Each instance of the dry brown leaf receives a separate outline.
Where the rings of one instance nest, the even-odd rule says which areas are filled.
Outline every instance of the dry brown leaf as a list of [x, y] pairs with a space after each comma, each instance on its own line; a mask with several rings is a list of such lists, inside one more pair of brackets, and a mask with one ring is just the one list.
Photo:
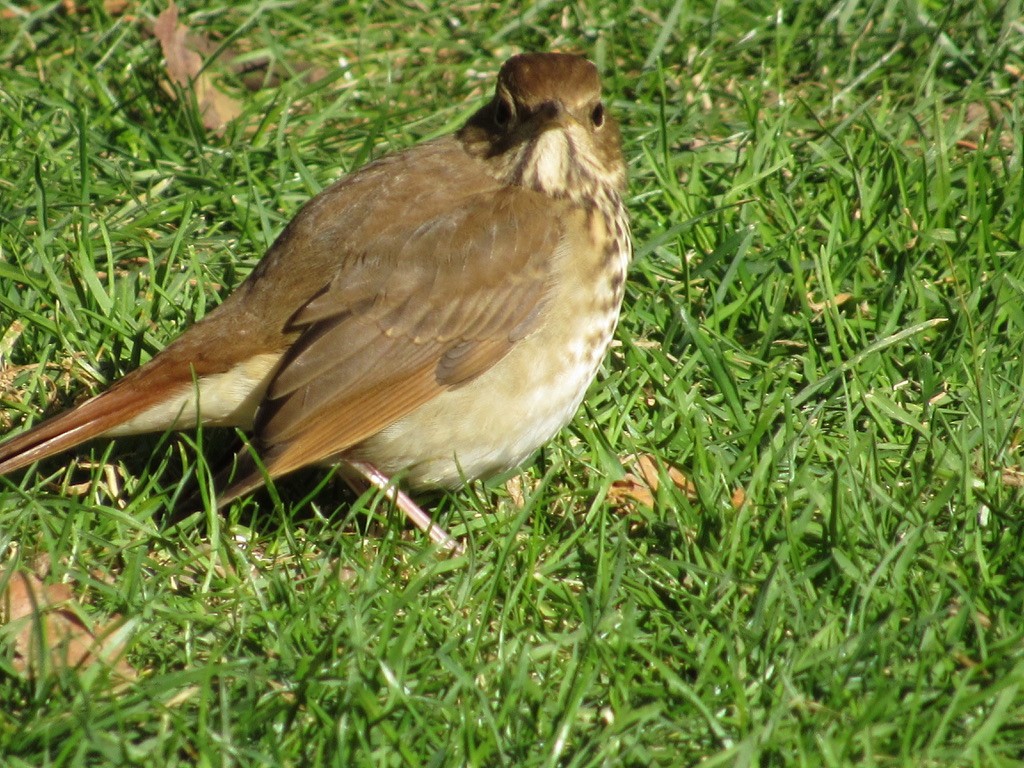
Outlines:
[[19, 570], [0, 574], [0, 583], [5, 585], [0, 595], [0, 624], [5, 635], [11, 638], [14, 650], [13, 667], [23, 675], [36, 676], [55, 669], [83, 669], [99, 662], [109, 666], [122, 680], [135, 677], [135, 670], [121, 657], [127, 637], [118, 631], [125, 622], [118, 616], [103, 627], [91, 628], [80, 617], [77, 602], [69, 586], [62, 583], [46, 584], [34, 573]]
[[204, 70], [202, 57], [194, 48], [210, 44], [200, 36], [192, 37], [187, 26], [178, 23], [178, 9], [173, 1], [156, 19], [153, 31], [160, 43], [166, 62], [166, 69], [171, 79], [184, 89], [192, 88], [205, 128], [220, 131], [241, 113], [241, 103], [216, 88], [209, 73]]
[[1024, 487], [1024, 470], [1017, 467], [1004, 467], [1001, 472], [1001, 479], [1004, 484], [1011, 487]]
[[829, 307], [837, 307], [847, 302], [852, 298], [852, 294], [845, 292], [841, 292], [830, 298], [826, 298], [820, 302], [815, 302], [811, 294], [807, 295], [808, 305], [813, 312], [820, 313]]
[[[129, 5], [129, 0], [104, 0], [103, 5], [104, 10], [109, 14], [113, 16], [122, 15]], [[76, 15], [79, 9], [79, 6], [76, 0], [61, 0], [61, 6], [65, 13], [69, 15]], [[14, 18], [14, 11], [5, 11], [2, 15], [3, 18]], [[26, 8], [22, 8], [21, 12], [22, 14], [29, 10], [36, 10], [36, 5], [34, 4]]]
[[[658, 491], [660, 480], [657, 463], [653, 457], [648, 454], [642, 454], [637, 459], [637, 469], [653, 491]], [[679, 489], [685, 492], [688, 498], [695, 501], [697, 497], [697, 490], [693, 483], [676, 467], [668, 466], [666, 473], [673, 484]]]
[[505, 487], [515, 508], [521, 509], [525, 506], [526, 496], [523, 479], [522, 475], [516, 475], [506, 480]]
[[635, 502], [652, 508], [654, 504], [654, 496], [648, 484], [636, 475], [632, 473], [626, 473], [622, 478], [613, 482], [608, 493], [609, 500], [616, 504], [622, 504], [626, 502]]
[[[641, 454], [635, 459], [635, 473], [629, 472], [621, 479], [613, 482], [609, 492], [609, 498], [614, 502], [634, 501], [645, 506], [654, 506], [654, 495], [660, 487], [661, 477], [656, 459], [648, 454]], [[683, 491], [689, 499], [696, 500], [697, 496], [696, 486], [676, 467], [667, 466], [665, 473], [674, 486]]]
[[738, 510], [742, 507], [746, 500], [745, 490], [738, 485], [734, 490], [731, 498], [731, 502], [733, 509]]
[[161, 45], [166, 62], [166, 67], [171, 79], [184, 87], [189, 86], [193, 77], [199, 74], [202, 67], [202, 60], [198, 53], [187, 48], [185, 44], [189, 29], [184, 25], [178, 23], [178, 9], [172, 1], [165, 10], [160, 13], [154, 25], [154, 32]]
[[952, 651], [952, 658], [963, 667], [967, 669], [974, 669], [979, 666], [979, 662], [973, 659], [961, 651]]

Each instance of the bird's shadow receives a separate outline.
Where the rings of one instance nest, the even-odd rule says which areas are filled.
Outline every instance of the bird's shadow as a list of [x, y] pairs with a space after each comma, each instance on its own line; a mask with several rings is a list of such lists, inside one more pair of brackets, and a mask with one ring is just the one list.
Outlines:
[[[152, 522], [160, 529], [175, 528], [193, 518], [204, 519], [214, 505], [215, 489], [223, 489], [232, 473], [236, 458], [243, 449], [243, 440], [231, 430], [205, 429], [199, 439], [195, 433], [150, 434], [95, 441], [74, 451], [41, 460], [30, 471], [29, 484], [51, 495], [76, 495], [96, 499], [99, 506], [122, 506], [144, 497], [166, 496], [168, 502], [150, 511]], [[234, 502], [220, 506], [216, 512], [225, 521], [264, 528], [281, 519], [280, 508], [285, 506], [290, 520], [296, 522], [324, 516], [323, 510], [347, 510], [360, 496], [331, 469], [313, 467], [297, 471], [274, 481], [272, 487], [262, 487]], [[0, 481], [21, 484], [18, 475]]]

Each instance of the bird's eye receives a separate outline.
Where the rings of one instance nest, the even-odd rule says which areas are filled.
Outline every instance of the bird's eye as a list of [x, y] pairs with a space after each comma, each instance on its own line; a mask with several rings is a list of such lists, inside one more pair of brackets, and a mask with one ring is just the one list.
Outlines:
[[508, 126], [513, 117], [513, 107], [505, 98], [498, 98], [495, 104], [493, 118], [496, 126], [500, 128], [504, 128]]
[[593, 109], [590, 116], [592, 123], [595, 128], [600, 128], [604, 124], [605, 118], [605, 111], [602, 103], [598, 103]]

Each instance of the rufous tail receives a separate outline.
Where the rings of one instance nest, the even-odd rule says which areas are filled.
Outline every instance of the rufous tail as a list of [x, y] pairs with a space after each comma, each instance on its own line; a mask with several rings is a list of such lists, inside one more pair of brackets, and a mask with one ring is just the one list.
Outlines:
[[107, 391], [96, 396], [73, 409], [50, 418], [26, 432], [0, 444], [0, 475], [7, 474], [40, 460], [70, 449], [99, 436], [123, 424], [160, 400], [167, 391], [167, 387], [153, 386], [151, 382], [156, 372], [146, 366], [125, 377]]

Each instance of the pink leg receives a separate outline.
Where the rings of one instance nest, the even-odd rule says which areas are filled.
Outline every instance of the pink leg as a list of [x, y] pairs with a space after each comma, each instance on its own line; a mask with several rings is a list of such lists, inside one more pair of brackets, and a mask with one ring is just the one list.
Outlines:
[[463, 545], [437, 524], [405, 493], [393, 484], [389, 478], [370, 464], [358, 461], [348, 461], [347, 464], [372, 485], [385, 492], [387, 496], [407, 517], [415, 525], [429, 536], [437, 545], [454, 554], [463, 554], [465, 550]]

